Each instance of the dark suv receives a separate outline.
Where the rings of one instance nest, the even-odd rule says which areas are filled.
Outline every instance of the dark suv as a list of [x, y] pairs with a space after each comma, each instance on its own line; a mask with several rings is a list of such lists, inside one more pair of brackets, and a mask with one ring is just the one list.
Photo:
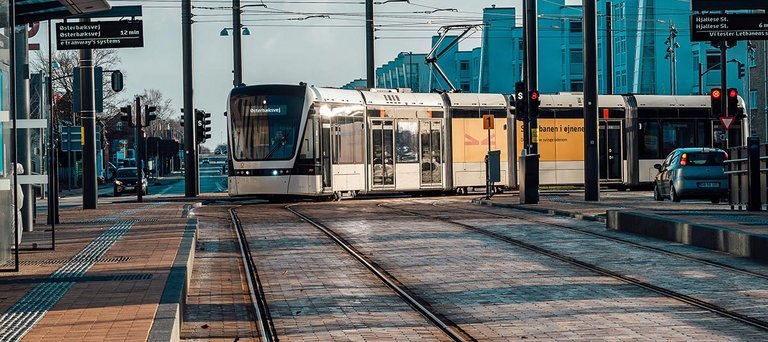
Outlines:
[[710, 199], [712, 203], [718, 204], [721, 199], [727, 196], [729, 189], [729, 183], [724, 168], [724, 163], [728, 156], [724, 150], [709, 148], [683, 148], [672, 151], [662, 164], [656, 164], [655, 168], [659, 171], [654, 180], [654, 200], [661, 201], [668, 198], [675, 202], [689, 198]]
[[142, 177], [141, 186], [137, 186], [137, 170], [134, 166], [133, 168], [121, 168], [117, 170], [114, 182], [114, 196], [120, 196], [124, 193], [138, 191], [141, 187], [142, 195], [148, 195], [148, 185], [146, 177]]

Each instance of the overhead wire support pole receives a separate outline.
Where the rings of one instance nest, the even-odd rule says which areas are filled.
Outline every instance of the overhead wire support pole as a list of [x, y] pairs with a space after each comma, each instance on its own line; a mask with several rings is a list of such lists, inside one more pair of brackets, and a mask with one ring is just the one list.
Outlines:
[[366, 74], [367, 85], [368, 89], [376, 87], [375, 72], [374, 39], [375, 41], [374, 30], [374, 7], [373, 0], [366, 0], [365, 6], [366, 8]]
[[584, 107], [584, 141], [585, 201], [599, 201], [599, 166], [598, 141], [598, 105], [597, 34], [597, 20], [596, 5], [594, 1], [584, 1], [584, 17], [583, 31], [584, 37]]
[[182, 22], [183, 64], [184, 124], [185, 173], [185, 197], [194, 197], [198, 195], [197, 188], [197, 166], [196, 133], [195, 128], [193, 94], [192, 25], [191, 0], [182, 0]]
[[242, 9], [240, 4], [240, 0], [233, 0], [233, 41], [234, 67], [233, 71], [234, 75], [233, 86], [236, 87], [240, 86], [243, 82], [242, 67], [242, 22], [241, 24]]

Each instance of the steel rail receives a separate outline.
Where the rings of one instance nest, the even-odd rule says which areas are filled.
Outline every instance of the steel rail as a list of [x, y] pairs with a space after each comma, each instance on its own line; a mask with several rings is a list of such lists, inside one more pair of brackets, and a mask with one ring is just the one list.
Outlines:
[[270, 315], [263, 288], [257, 272], [246, 236], [240, 220], [234, 208], [230, 208], [230, 213], [234, 229], [237, 236], [242, 259], [245, 269], [246, 280], [249, 288], [249, 293], [253, 307], [259, 332], [259, 340], [262, 342], [268, 342], [279, 341], [274, 323]]
[[409, 294], [407, 290], [402, 286], [398, 285], [395, 278], [377, 265], [370, 261], [340, 236], [323, 224], [312, 219], [293, 208], [295, 205], [287, 205], [285, 209], [321, 231], [334, 241], [338, 245], [362, 264], [381, 280], [408, 304], [430, 321], [454, 341], [477, 341], [453, 323], [447, 323], [422, 304], [415, 298]]
[[414, 211], [382, 205], [379, 206], [397, 211], [444, 222], [465, 228], [466, 229], [510, 244], [587, 270], [598, 274], [612, 278], [667, 297], [684, 303], [740, 322], [763, 330], [768, 331], [768, 322], [737, 313], [710, 303], [658, 286], [600, 267], [596, 265], [581, 261], [544, 248], [480, 228], [458, 222], [452, 220], [420, 213]]
[[[566, 230], [630, 246], [684, 259], [730, 271], [760, 278], [768, 281], [768, 274], [759, 273], [741, 268], [706, 259], [699, 258], [676, 252], [666, 250], [656, 247], [651, 246], [602, 234], [584, 230], [560, 224], [548, 222], [527, 217], [495, 213], [483, 210], [478, 210], [480, 212], [500, 218], [516, 219], [529, 221], [555, 227], [559, 229]], [[478, 211], [474, 211], [464, 208], [453, 206], [442, 206], [444, 207], [468, 212], [477, 213]], [[437, 207], [436, 202], [432, 205]]]

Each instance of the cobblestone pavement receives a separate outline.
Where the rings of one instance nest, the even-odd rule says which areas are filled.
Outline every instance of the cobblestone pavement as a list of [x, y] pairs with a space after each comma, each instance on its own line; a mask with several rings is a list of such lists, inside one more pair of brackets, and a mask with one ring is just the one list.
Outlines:
[[[183, 204], [149, 204], [123, 203], [119, 205], [103, 205], [97, 210], [61, 210], [62, 224], [57, 227], [57, 245], [55, 251], [25, 251], [21, 253], [21, 273], [0, 274], [0, 313], [4, 315], [0, 325], [1, 340], [46, 340], [87, 341], [118, 340], [131, 341], [147, 339], [164, 288], [187, 222], [182, 216]], [[50, 233], [39, 225], [36, 232], [23, 234], [23, 246], [30, 247], [34, 242], [41, 248], [49, 247]], [[45, 217], [41, 215], [38, 222], [45, 222]]]
[[180, 338], [187, 340], [208, 340], [213, 339], [240, 340], [255, 339], [258, 335], [255, 319], [248, 309], [251, 305], [247, 283], [242, 276], [244, 269], [236, 237], [233, 231], [228, 211], [221, 208], [204, 207], [194, 211], [199, 223], [198, 236], [191, 282], [184, 311], [184, 320]]
[[[330, 204], [308, 204], [297, 207], [301, 212], [324, 223], [341, 234], [430, 305], [479, 340], [560, 339], [676, 340], [766, 340], [766, 332], [633, 286], [467, 230], [452, 224], [405, 214], [377, 206], [371, 200]], [[432, 208], [432, 201], [396, 200], [391, 202], [412, 210], [426, 210], [506, 234], [522, 240], [613, 269], [626, 270], [640, 279], [671, 286], [673, 290], [697, 295], [759, 318], [765, 315], [765, 282], [687, 261], [676, 260], [645, 251], [636, 251], [625, 245], [615, 246], [597, 239], [564, 232], [544, 225], [509, 219], [489, 219], [447, 208]]]
[[443, 333], [407, 304], [356, 260], [351, 257], [316, 228], [300, 220], [280, 206], [260, 206], [243, 206], [237, 209], [244, 226], [259, 276], [263, 284], [267, 302], [280, 340], [289, 341], [327, 341], [331, 340], [376, 341], [408, 341], [448, 340]]

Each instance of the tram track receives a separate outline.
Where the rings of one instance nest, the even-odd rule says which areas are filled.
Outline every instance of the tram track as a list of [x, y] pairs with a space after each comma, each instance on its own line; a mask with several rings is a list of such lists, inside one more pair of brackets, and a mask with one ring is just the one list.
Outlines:
[[447, 336], [454, 341], [478, 341], [458, 326], [458, 325], [439, 314], [433, 312], [423, 300], [414, 295], [395, 277], [377, 264], [366, 257], [340, 235], [322, 223], [307, 216], [294, 208], [297, 205], [289, 205], [284, 208], [305, 222], [313, 226], [322, 232], [348, 253], [362, 264], [371, 272], [397, 294], [400, 298], [417, 311], [439, 329]]
[[251, 254], [251, 250], [243, 227], [235, 209], [231, 207], [230, 214], [234, 230], [237, 237], [240, 252], [245, 269], [246, 280], [249, 290], [249, 294], [253, 308], [259, 333], [259, 341], [264, 342], [275, 342], [279, 340], [274, 323], [270, 314], [263, 287], [261, 282]]
[[589, 271], [635, 286], [678, 301], [751, 326], [768, 332], [768, 322], [735, 312], [708, 302], [659, 286], [598, 266], [594, 264], [582, 261], [545, 248], [541, 247], [507, 236], [481, 228], [455, 221], [451, 219], [429, 215], [415, 211], [394, 207], [384, 204], [377, 205], [390, 210], [443, 222], [461, 227], [467, 230], [513, 245]]
[[[702, 258], [695, 257], [688, 255], [663, 249], [607, 235], [576, 228], [561, 224], [554, 223], [523, 216], [523, 215], [518, 216], [507, 214], [501, 214], [479, 209], [479, 212], [496, 217], [501, 218], [523, 220], [542, 224], [563, 230], [577, 233], [625, 245], [687, 260], [729, 271], [759, 278], [764, 280], [768, 280], [768, 274], [764, 274]], [[478, 211], [468, 209], [455, 206], [437, 205], [437, 203], [431, 204], [436, 207], [449, 208], [452, 210], [459, 210], [465, 212], [478, 213]]]

